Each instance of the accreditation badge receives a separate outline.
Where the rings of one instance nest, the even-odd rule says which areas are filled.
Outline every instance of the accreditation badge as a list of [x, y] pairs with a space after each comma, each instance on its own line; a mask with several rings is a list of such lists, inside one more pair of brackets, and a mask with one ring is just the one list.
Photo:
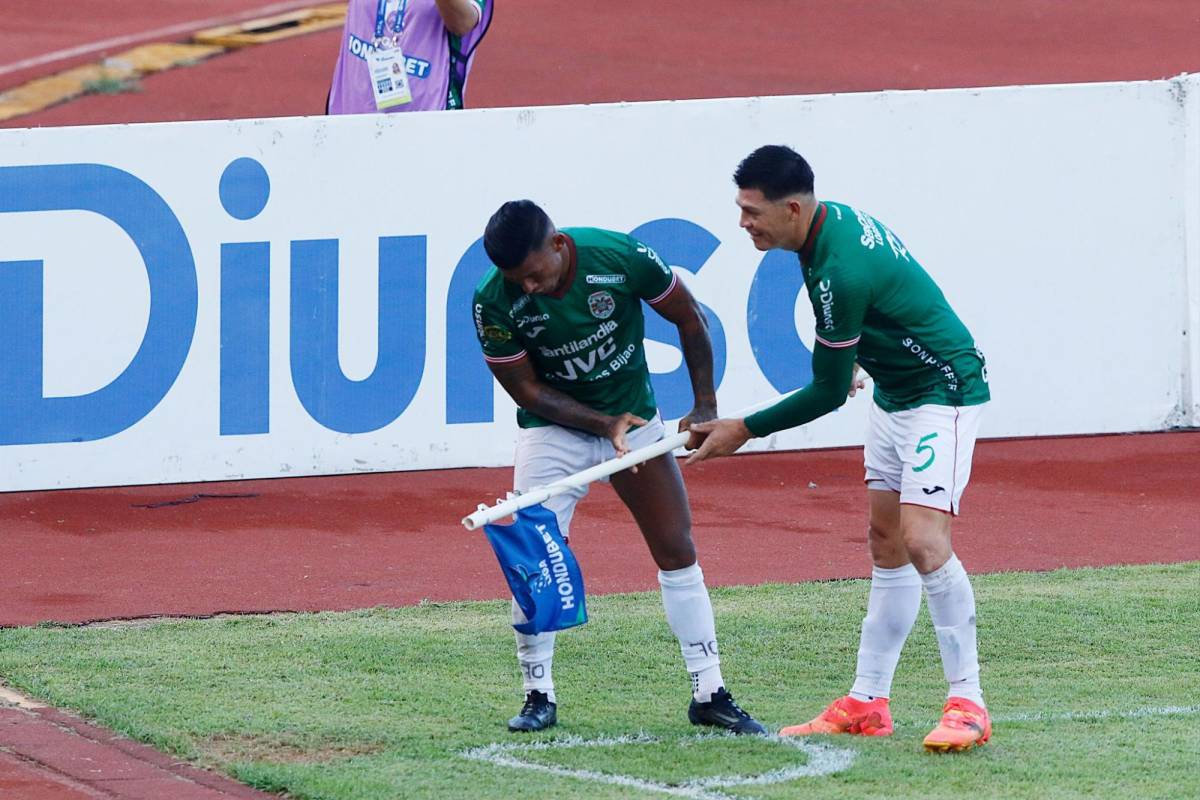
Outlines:
[[376, 45], [367, 55], [366, 59], [376, 107], [379, 111], [410, 103], [412, 98], [408, 80], [406, 60], [399, 46], [386, 41]]

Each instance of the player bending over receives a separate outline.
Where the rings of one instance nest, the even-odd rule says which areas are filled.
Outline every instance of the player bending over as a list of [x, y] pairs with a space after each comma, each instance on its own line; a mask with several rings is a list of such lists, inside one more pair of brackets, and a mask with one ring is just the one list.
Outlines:
[[[650, 248], [624, 234], [592, 228], [556, 228], [544, 211], [531, 201], [507, 201], [488, 221], [483, 244], [494, 265], [476, 287], [472, 315], [488, 367], [519, 407], [514, 486], [518, 491], [550, 483], [664, 437], [645, 359], [642, 299], [677, 327], [694, 392], [694, 407], [679, 428], [716, 417], [711, 346], [705, 316], [687, 288]], [[666, 454], [611, 477], [612, 486], [632, 514], [657, 565], [667, 622], [679, 641], [693, 693], [687, 716], [693, 724], [717, 726], [737, 733], [766, 733], [765, 729], [734, 702], [721, 676], [713, 612], [691, 536], [691, 516], [686, 491], [674, 456]], [[555, 632], [534, 635], [516, 634], [518, 660], [524, 677], [525, 705], [507, 724], [512, 731], [538, 731], [557, 723], [557, 707], [552, 671]], [[549, 499], [544, 505], [555, 513], [563, 536], [567, 536], [576, 504], [587, 492], [586, 487]], [[526, 622], [514, 600], [513, 623]]]

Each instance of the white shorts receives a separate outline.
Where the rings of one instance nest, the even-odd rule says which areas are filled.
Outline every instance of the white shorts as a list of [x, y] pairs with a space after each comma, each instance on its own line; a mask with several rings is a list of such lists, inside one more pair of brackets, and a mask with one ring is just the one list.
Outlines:
[[[519, 491], [549, 484], [615, 457], [615, 451], [609, 439], [558, 425], [547, 425], [539, 427], [520, 429], [518, 433], [514, 473], [514, 488]], [[585, 486], [548, 499], [543, 505], [556, 514], [562, 536], [569, 537], [569, 528], [577, 502], [587, 494], [589, 488]], [[626, 439], [631, 450], [646, 446], [663, 438], [665, 431], [661, 417], [657, 412], [652, 420], [640, 428], [627, 432]]]
[[891, 414], [872, 402], [864, 456], [867, 489], [888, 490], [899, 493], [901, 503], [924, 506], [958, 514], [959, 501], [970, 477], [973, 453], [984, 404], [958, 407], [929, 404]]

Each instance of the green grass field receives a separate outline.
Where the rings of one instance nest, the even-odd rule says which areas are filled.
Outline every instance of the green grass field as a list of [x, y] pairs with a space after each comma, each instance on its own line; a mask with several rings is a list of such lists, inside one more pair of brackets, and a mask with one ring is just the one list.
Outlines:
[[[487, 798], [542, 797], [651, 798], [671, 795], [699, 798], [990, 797], [1194, 797], [1200, 753], [1200, 643], [1200, 562], [1178, 565], [975, 576], [985, 692], [996, 724], [992, 743], [968, 754], [926, 755], [920, 741], [938, 715], [945, 690], [933, 633], [924, 610], [901, 661], [892, 704], [898, 730], [890, 739], [823, 738], [810, 742], [700, 734], [687, 721], [688, 681], [656, 593], [589, 598], [590, 624], [561, 635], [555, 662], [560, 724], [550, 732], [524, 738], [507, 732], [503, 723], [521, 704], [506, 603], [436, 604], [345, 613], [237, 617], [101, 627], [41, 627], [0, 630], [0, 677], [14, 688], [266, 790], [301, 798]], [[862, 580], [713, 590], [725, 676], [738, 701], [773, 730], [808, 718], [849, 687], [868, 586]]]

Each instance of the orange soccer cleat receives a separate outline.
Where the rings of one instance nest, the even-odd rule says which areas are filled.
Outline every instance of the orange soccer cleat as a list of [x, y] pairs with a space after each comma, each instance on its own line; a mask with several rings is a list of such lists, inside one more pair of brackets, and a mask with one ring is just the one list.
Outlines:
[[965, 698], [959, 697], [950, 697], [944, 706], [941, 722], [924, 738], [924, 746], [928, 751], [939, 752], [962, 751], [975, 746], [981, 746], [989, 740], [992, 731], [990, 719], [986, 709]]
[[861, 701], [847, 695], [834, 701], [818, 716], [809, 722], [802, 724], [783, 728], [780, 732], [780, 736], [804, 736], [816, 734], [851, 734], [869, 736], [887, 736], [893, 733], [894, 727], [888, 704], [888, 698], [879, 697], [871, 701]]

